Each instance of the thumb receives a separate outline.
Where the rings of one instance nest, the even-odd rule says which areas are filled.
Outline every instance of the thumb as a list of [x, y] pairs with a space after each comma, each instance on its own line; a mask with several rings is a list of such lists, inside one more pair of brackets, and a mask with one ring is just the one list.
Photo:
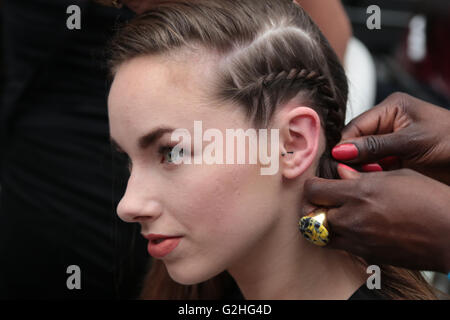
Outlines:
[[398, 132], [388, 134], [363, 136], [342, 142], [332, 149], [332, 154], [335, 159], [339, 161], [344, 161], [350, 163], [368, 163], [377, 161], [388, 156], [400, 156], [405, 153], [406, 149], [410, 147], [410, 145], [404, 135]]
[[342, 180], [343, 179], [358, 179], [361, 177], [361, 173], [350, 167], [346, 165], [339, 163], [337, 167], [337, 169], [338, 173]]

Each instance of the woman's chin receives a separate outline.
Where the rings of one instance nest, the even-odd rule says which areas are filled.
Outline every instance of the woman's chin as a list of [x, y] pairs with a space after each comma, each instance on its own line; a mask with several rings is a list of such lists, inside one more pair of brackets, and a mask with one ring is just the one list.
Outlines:
[[186, 274], [178, 275], [180, 274], [174, 275], [173, 275], [169, 273], [169, 274], [173, 281], [177, 282], [178, 284], [185, 285], [193, 285], [201, 283], [205, 281], [209, 280], [209, 278], [201, 277]]
[[191, 271], [187, 268], [181, 268], [179, 271], [174, 268], [167, 267], [168, 273], [172, 280], [182, 285], [193, 285], [201, 283], [206, 281], [212, 278], [221, 272], [213, 273], [208, 272], [205, 270], [201, 270], [201, 268], [197, 268]]

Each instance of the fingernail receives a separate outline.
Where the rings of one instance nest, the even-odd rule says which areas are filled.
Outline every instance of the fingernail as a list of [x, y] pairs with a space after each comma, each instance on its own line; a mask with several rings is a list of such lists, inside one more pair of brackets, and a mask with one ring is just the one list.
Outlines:
[[343, 167], [341, 168], [351, 171], [356, 172], [358, 171], [344, 164], [339, 163], [338, 166]]
[[379, 161], [380, 165], [383, 166], [388, 167], [398, 163], [399, 161], [399, 157], [395, 156], [389, 156], [384, 158], [380, 160]]
[[354, 144], [342, 144], [337, 146], [332, 149], [332, 155], [335, 159], [345, 161], [354, 159], [358, 157], [358, 150]]
[[368, 164], [362, 165], [362, 170], [366, 172], [374, 172], [383, 171], [382, 167], [377, 163], [370, 163], [372, 164]]

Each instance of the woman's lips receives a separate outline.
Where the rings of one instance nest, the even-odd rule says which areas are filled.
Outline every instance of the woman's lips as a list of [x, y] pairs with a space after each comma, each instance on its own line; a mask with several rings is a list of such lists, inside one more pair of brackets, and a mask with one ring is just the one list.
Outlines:
[[171, 252], [176, 248], [180, 241], [182, 237], [173, 237], [169, 238], [159, 239], [159, 244], [158, 242], [154, 240], [150, 240], [147, 247], [149, 254], [155, 258], [161, 258], [165, 256]]

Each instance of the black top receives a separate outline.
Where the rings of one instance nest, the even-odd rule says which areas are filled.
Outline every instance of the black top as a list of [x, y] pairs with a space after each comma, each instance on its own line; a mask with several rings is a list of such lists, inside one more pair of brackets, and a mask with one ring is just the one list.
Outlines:
[[353, 294], [348, 300], [383, 300], [385, 299], [381, 294], [378, 289], [369, 289], [365, 283], [357, 290]]
[[[373, 289], [369, 289], [365, 283], [357, 290], [356, 290], [348, 300], [384, 300], [386, 299], [379, 291], [381, 290]], [[232, 285], [226, 289], [226, 293], [222, 299], [229, 300], [245, 300], [240, 290], [236, 283], [232, 280]]]

